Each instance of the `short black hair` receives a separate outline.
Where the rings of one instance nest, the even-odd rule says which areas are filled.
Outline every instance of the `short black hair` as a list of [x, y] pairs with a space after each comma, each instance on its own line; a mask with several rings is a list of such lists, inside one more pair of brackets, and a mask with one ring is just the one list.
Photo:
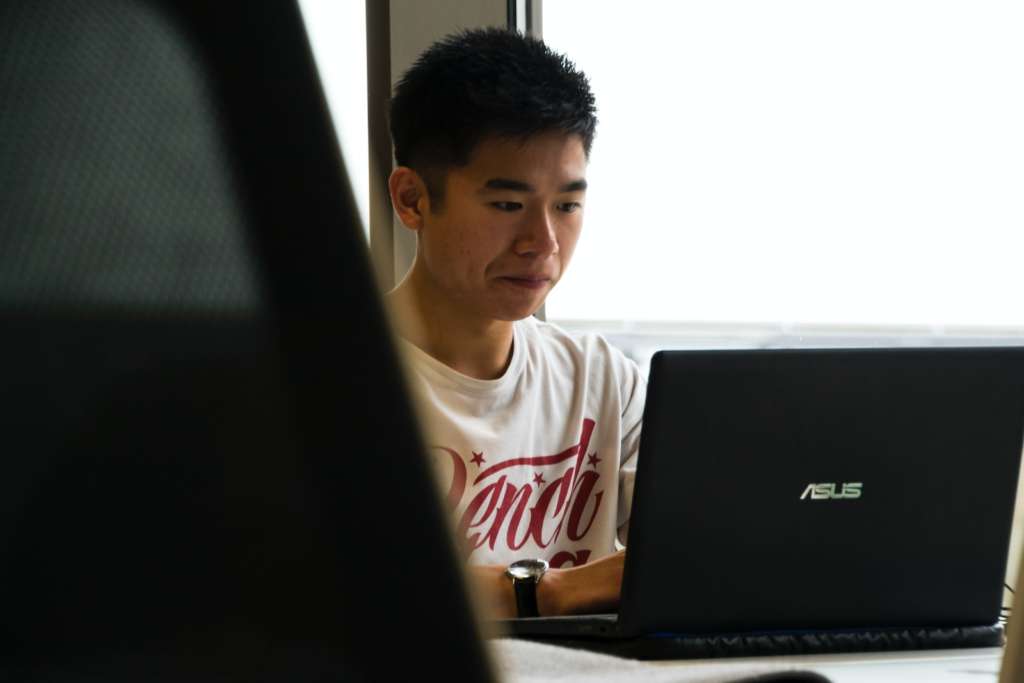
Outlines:
[[396, 86], [390, 108], [390, 126], [397, 164], [412, 168], [423, 176], [432, 199], [439, 203], [443, 196], [443, 179], [449, 168], [466, 165], [475, 147], [487, 137], [515, 139], [553, 131], [579, 135], [588, 158], [597, 124], [595, 101], [587, 77], [564, 56], [553, 51], [541, 41], [510, 30], [491, 28], [457, 32], [433, 44], [420, 56]]

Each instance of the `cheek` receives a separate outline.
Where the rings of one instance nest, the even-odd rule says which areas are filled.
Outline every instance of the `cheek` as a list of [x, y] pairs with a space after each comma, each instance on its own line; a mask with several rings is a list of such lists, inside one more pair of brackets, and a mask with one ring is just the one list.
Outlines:
[[475, 280], [486, 267], [489, 260], [479, 244], [479, 237], [471, 231], [450, 226], [443, 240], [433, 243], [425, 254], [437, 276], [452, 282]]
[[502, 262], [511, 248], [511, 240], [507, 235], [514, 234], [514, 230], [507, 230], [504, 226], [491, 222], [484, 224], [482, 221], [454, 234], [450, 246], [452, 258], [458, 261], [460, 270], [468, 277], [479, 277], [485, 275], [492, 264]]
[[486, 264], [480, 263], [484, 258], [485, 251], [482, 247], [480, 237], [477, 231], [467, 229], [457, 233], [451, 243], [451, 252], [453, 257], [459, 261], [463, 269], [472, 270], [477, 266], [481, 267]]

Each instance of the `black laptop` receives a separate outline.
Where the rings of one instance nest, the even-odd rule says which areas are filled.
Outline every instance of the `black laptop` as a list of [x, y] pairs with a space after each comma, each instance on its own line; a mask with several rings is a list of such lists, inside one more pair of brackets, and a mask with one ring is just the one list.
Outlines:
[[509, 633], [645, 657], [707, 656], [985, 645], [1000, 644], [999, 616], [1024, 427], [1024, 348], [971, 348], [681, 351], [657, 353], [652, 359], [620, 609], [617, 615], [509, 620], [504, 625]]

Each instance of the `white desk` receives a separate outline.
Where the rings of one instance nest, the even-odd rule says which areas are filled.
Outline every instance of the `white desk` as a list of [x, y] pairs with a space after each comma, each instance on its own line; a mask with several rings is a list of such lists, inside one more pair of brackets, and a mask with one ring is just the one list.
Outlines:
[[835, 683], [899, 682], [904, 683], [993, 683], [997, 682], [1002, 648], [991, 648], [873, 653], [651, 662], [639, 662], [523, 641], [493, 640], [492, 650], [496, 665], [508, 683], [534, 683], [592, 681], [615, 683], [630, 681], [645, 683], [718, 683], [756, 674], [789, 669], [811, 670], [825, 675]]

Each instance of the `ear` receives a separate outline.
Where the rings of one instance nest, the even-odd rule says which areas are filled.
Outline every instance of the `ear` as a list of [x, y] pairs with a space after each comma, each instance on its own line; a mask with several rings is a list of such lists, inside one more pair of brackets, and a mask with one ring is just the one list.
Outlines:
[[398, 166], [391, 174], [389, 178], [389, 191], [393, 207], [401, 222], [409, 229], [417, 231], [423, 227], [423, 217], [430, 211], [429, 196], [425, 183], [420, 175], [414, 170], [408, 167]]

